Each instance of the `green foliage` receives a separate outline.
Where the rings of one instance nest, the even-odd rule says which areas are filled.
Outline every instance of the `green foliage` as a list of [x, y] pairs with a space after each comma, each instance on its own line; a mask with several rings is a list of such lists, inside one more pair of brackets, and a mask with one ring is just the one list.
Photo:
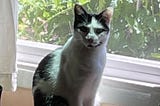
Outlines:
[[[136, 57], [141, 58], [154, 59], [159, 60], [160, 48], [160, 9], [159, 4], [160, 6], [160, 0], [117, 0], [117, 4], [114, 11], [114, 14], [111, 25], [111, 34], [108, 47], [108, 52], [111, 53], [124, 55]], [[78, 2], [84, 6], [90, 12], [99, 12], [109, 6], [112, 0], [19, 0], [20, 5], [19, 20], [19, 38], [23, 39], [27, 39], [35, 41], [51, 43], [58, 44], [63, 44], [72, 32], [73, 12], [73, 8], [74, 4]]]
[[88, 0], [19, 0], [20, 7], [19, 16], [19, 32], [18, 37], [22, 39], [26, 39], [35, 41], [52, 43], [53, 42], [57, 44], [63, 44], [68, 37], [68, 34], [71, 33], [72, 15], [72, 9], [74, 5], [75, 2], [78, 2], [82, 4], [85, 4], [90, 1]]
[[157, 59], [156, 55], [153, 56], [154, 53], [160, 53], [160, 9], [158, 5], [156, 4], [160, 4], [160, 2], [157, 1], [159, 0], [152, 0], [154, 1], [148, 0], [142, 0], [141, 4], [140, 4], [137, 9], [137, 2], [138, 0], [131, 3], [131, 2], [124, 0], [119, 0], [115, 9], [112, 24], [111, 36], [108, 48], [108, 52], [112, 53], [119, 54], [136, 57], [141, 58], [153, 59]]

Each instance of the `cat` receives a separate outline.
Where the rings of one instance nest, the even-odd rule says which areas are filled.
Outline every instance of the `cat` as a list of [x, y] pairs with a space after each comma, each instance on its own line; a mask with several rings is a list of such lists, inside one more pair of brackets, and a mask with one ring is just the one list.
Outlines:
[[39, 63], [38, 67], [35, 72], [33, 78], [33, 83], [32, 88], [34, 100], [34, 106], [94, 106], [96, 93], [102, 76], [103, 70], [105, 66], [106, 60], [106, 48], [110, 33], [110, 24], [113, 13], [113, 8], [108, 8], [98, 14], [91, 14], [87, 13], [85, 9], [79, 4], [75, 4], [74, 9], [74, 26], [73, 24], [74, 29], [73, 34], [64, 45], [63, 47], [57, 49], [48, 55]]

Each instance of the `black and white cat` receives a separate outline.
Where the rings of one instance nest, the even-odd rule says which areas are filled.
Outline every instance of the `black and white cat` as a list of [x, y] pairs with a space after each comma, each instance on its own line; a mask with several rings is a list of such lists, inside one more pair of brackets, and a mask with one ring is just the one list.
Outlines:
[[68, 40], [64, 46], [54, 51], [45, 57], [40, 63], [34, 75], [33, 80], [33, 86], [34, 106], [94, 106], [95, 97], [102, 75], [103, 71], [106, 61], [106, 48], [109, 37], [110, 31], [110, 25], [111, 19], [113, 12], [112, 8], [108, 8], [99, 14], [88, 14], [81, 5], [76, 4], [74, 8], [74, 12], [75, 16], [74, 21], [74, 33], [72, 37]]

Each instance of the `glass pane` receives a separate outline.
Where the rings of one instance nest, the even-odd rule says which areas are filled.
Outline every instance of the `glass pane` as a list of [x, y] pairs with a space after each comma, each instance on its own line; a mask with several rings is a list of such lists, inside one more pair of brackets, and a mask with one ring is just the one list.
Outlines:
[[160, 0], [19, 0], [19, 31], [18, 38], [21, 39], [29, 40], [48, 43], [54, 44], [58, 44], [63, 45], [67, 39], [71, 36], [72, 32], [73, 18], [73, 10], [74, 4], [78, 2], [84, 6], [88, 11], [93, 13], [97, 13], [101, 11], [112, 4], [115, 5], [114, 15], [112, 20], [111, 27], [111, 34], [108, 46], [108, 52], [110, 53], [123, 55], [141, 58], [149, 59], [160, 60]]

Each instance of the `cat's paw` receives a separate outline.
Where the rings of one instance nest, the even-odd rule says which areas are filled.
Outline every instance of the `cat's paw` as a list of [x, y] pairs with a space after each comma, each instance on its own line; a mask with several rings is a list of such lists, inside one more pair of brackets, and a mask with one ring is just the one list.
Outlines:
[[96, 96], [94, 106], [100, 106], [100, 102], [101, 100], [99, 94], [97, 92]]

